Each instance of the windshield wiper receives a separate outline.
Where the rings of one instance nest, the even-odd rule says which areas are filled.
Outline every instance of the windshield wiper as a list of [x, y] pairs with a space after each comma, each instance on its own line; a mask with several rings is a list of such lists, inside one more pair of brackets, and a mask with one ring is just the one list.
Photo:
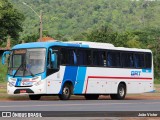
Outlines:
[[30, 70], [25, 67], [25, 69], [24, 74], [26, 70], [30, 73], [33, 78], [35, 76]]
[[[32, 77], [36, 76], [30, 71], [29, 67], [27, 70], [26, 64], [26, 62], [24, 68], [25, 68], [24, 71], [25, 69], [24, 74], [25, 74], [26, 69], [31, 75]], [[23, 74], [23, 76], [24, 76], [24, 75]]]
[[15, 76], [21, 67], [22, 67], [23, 63], [18, 67], [18, 68], [14, 74], [13, 77], [15, 77]]
[[[29, 70], [25, 67], [23, 67], [23, 69], [24, 71], [25, 69], [24, 74], [26, 70], [30, 73], [32, 77], [36, 76]], [[14, 74], [13, 77], [15, 77], [15, 76], [21, 67], [22, 67], [23, 63], [18, 67], [18, 68]], [[23, 76], [24, 76], [24, 75], [23, 74]]]

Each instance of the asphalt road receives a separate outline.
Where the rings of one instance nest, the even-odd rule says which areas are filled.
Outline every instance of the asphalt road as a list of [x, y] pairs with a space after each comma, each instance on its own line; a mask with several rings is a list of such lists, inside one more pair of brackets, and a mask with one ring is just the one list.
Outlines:
[[1, 101], [0, 104], [0, 111], [160, 111], [160, 100], [73, 100], [63, 101], [59, 100], [55, 101], [33, 101], [27, 100], [25, 101]]
[[[139, 113], [145, 114], [152, 113], [157, 114], [159, 118], [160, 116], [160, 100], [73, 100], [63, 101], [59, 100], [49, 101], [36, 101], [27, 100], [23, 101], [1, 101], [0, 104], [0, 117], [2, 114], [2, 112], [11, 112], [12, 116], [16, 120], [18, 114], [14, 114], [17, 113], [24, 113], [29, 114], [25, 112], [34, 113], [40, 113], [42, 117], [67, 117], [67, 119], [69, 119], [68, 117], [78, 117], [82, 120], [80, 117], [84, 118], [85, 117], [135, 117], [139, 117]], [[41, 119], [36, 119], [39, 120]]]

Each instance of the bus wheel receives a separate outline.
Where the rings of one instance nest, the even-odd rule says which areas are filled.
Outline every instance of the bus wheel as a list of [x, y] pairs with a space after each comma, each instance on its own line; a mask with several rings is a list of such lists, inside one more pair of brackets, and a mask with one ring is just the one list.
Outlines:
[[39, 100], [41, 97], [41, 95], [29, 95], [30, 100]]
[[116, 100], [123, 100], [125, 98], [126, 94], [126, 86], [125, 85], [121, 83], [122, 84], [119, 84], [117, 92], [117, 94], [112, 94], [110, 95], [111, 99]]
[[70, 98], [71, 94], [71, 88], [69, 84], [65, 84], [62, 89], [62, 94], [59, 95], [60, 100], [68, 100]]
[[85, 94], [85, 99], [88, 100], [97, 100], [99, 97], [99, 95], [97, 94]]

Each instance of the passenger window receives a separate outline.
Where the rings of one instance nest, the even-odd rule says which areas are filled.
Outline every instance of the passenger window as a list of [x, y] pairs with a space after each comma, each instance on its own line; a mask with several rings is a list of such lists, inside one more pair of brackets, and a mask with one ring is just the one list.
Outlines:
[[133, 68], [134, 66], [133, 54], [131, 53], [122, 53], [121, 56], [122, 66], [128, 68]]
[[146, 55], [145, 53], [145, 67], [147, 68], [151, 68], [152, 64], [152, 58], [151, 53], [147, 53]]
[[98, 66], [106, 66], [106, 56], [105, 51], [93, 51], [93, 65]]
[[91, 59], [91, 51], [89, 50], [83, 50], [79, 49], [78, 51], [77, 49], [77, 57], [78, 55], [77, 64], [80, 65], [91, 65], [92, 64]]
[[115, 51], [113, 52], [107, 52], [107, 66], [110, 67], [117, 67], [121, 66], [120, 63], [120, 53]]
[[76, 53], [74, 49], [62, 48], [61, 51], [61, 64], [64, 65], [62, 64], [69, 65], [76, 65], [77, 63], [77, 58]]
[[138, 54], [138, 53], [134, 55], [134, 63], [136, 68], [143, 68], [144, 66], [144, 54]]

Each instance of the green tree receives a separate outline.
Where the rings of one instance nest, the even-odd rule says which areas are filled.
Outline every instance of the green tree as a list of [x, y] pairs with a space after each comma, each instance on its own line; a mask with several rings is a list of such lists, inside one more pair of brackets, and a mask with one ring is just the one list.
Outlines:
[[160, 28], [147, 28], [145, 29], [147, 32], [146, 31], [148, 40], [148, 45], [147, 47], [152, 50], [153, 54], [154, 66], [154, 70], [155, 74], [154, 74], [156, 78], [159, 78], [160, 76]]
[[93, 30], [90, 32], [87, 33], [89, 34], [85, 37], [87, 37], [87, 41], [97, 42], [112, 43], [114, 44], [117, 36], [117, 32], [113, 31], [112, 27], [111, 27], [107, 25], [103, 26], [100, 27], [100, 28]]
[[5, 41], [3, 40], [7, 40], [5, 39], [9, 36], [15, 40], [17, 40], [19, 36], [19, 32], [22, 32], [22, 23], [24, 19], [23, 13], [22, 15], [20, 12], [19, 13], [17, 9], [13, 8], [13, 5], [9, 2], [7, 1], [9, 0], [1, 0], [0, 3], [0, 37], [1, 43]]
[[132, 39], [128, 41], [127, 44], [128, 47], [132, 48], [136, 47], [134, 48], [140, 48], [141, 47], [141, 43], [137, 40], [136, 39]]

